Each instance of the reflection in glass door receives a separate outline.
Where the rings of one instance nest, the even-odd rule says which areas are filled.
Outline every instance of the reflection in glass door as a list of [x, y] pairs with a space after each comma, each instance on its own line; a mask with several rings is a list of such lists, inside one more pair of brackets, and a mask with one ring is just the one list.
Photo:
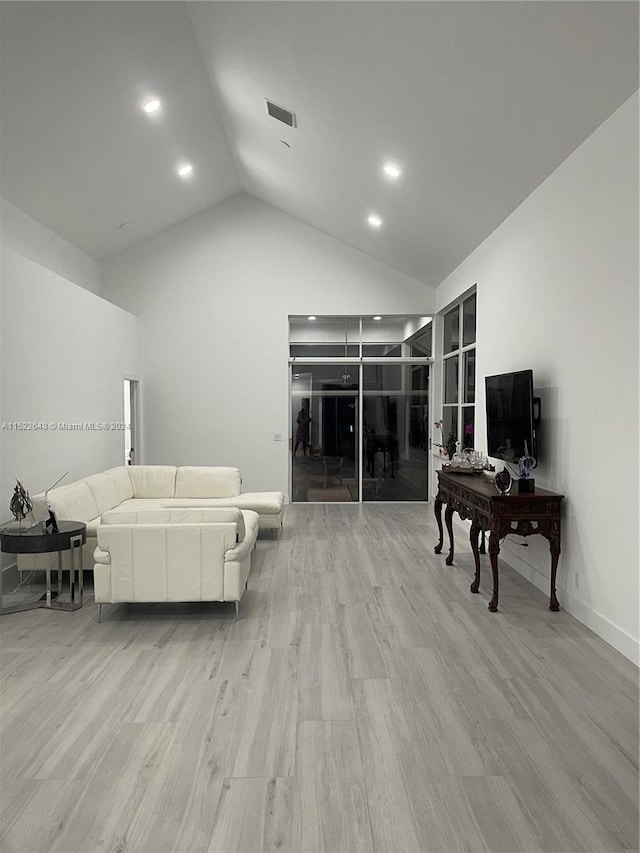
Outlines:
[[424, 364], [363, 364], [363, 456], [362, 501], [426, 501], [428, 497], [428, 451], [429, 399], [428, 392], [429, 366]]
[[359, 368], [358, 364], [318, 363], [304, 365], [296, 363], [291, 368], [292, 502], [359, 502]]

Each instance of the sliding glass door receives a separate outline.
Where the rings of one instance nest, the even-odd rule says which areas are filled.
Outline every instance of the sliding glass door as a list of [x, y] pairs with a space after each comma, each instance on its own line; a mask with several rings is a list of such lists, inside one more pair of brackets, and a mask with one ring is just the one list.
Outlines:
[[429, 420], [428, 387], [429, 365], [397, 364], [363, 364], [363, 455], [362, 500], [367, 501], [423, 501], [428, 499], [428, 430]]
[[291, 391], [292, 501], [297, 502], [359, 502], [359, 364], [298, 364], [291, 366]]
[[430, 317], [396, 315], [384, 317], [289, 317], [289, 334], [291, 437], [291, 495], [294, 502], [428, 501], [429, 393], [429, 372], [432, 359], [432, 325]]

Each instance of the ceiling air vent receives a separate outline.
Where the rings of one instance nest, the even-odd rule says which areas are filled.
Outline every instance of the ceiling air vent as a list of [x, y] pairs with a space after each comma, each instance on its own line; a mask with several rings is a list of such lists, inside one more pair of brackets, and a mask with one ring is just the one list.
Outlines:
[[275, 104], [267, 99], [265, 101], [268, 115], [274, 118], [290, 127], [296, 127], [296, 118], [293, 112]]

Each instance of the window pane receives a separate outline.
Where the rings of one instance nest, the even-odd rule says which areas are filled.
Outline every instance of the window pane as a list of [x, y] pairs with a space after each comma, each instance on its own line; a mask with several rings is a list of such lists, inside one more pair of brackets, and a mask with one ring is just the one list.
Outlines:
[[415, 357], [430, 357], [432, 354], [432, 325], [430, 322], [429, 324], [422, 333], [410, 342], [410, 356]]
[[360, 335], [360, 327], [358, 318], [334, 317], [327, 317], [317, 316], [315, 321], [311, 321], [306, 317], [289, 317], [289, 341], [293, 343], [304, 342], [333, 343], [358, 342]]
[[398, 357], [402, 356], [402, 348], [400, 344], [393, 344], [363, 344], [362, 353], [363, 357]]
[[475, 342], [476, 338], [476, 294], [473, 295], [463, 302], [463, 347]]
[[391, 364], [385, 365], [363, 365], [363, 384], [365, 389], [371, 391], [394, 390], [399, 391], [403, 390], [403, 369], [406, 365]]
[[463, 416], [463, 422], [464, 426], [463, 433], [463, 440], [462, 445], [466, 448], [474, 448], [475, 444], [475, 407], [471, 406], [462, 408]]
[[460, 311], [458, 306], [444, 315], [444, 355], [460, 348], [460, 340], [459, 325]]
[[345, 344], [292, 344], [290, 347], [290, 356], [295, 358], [318, 357], [324, 358], [337, 357], [355, 357], [359, 356], [359, 345], [347, 345], [345, 354]]
[[475, 403], [475, 350], [470, 350], [463, 353], [464, 361], [464, 403]]
[[429, 380], [429, 370], [427, 365], [410, 365], [411, 377], [411, 389], [415, 392], [422, 391], [426, 392], [428, 390]]
[[457, 355], [444, 360], [444, 403], [458, 403], [458, 383], [459, 357]]
[[443, 426], [442, 433], [444, 445], [448, 448], [450, 445], [454, 445], [458, 438], [458, 406], [443, 406]]

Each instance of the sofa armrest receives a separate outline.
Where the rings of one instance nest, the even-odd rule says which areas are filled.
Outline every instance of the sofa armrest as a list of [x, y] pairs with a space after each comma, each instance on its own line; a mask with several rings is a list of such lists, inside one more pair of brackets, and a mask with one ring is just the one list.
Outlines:
[[99, 547], [95, 548], [93, 555], [95, 564], [110, 565], [111, 561], [111, 556], [109, 552]]

